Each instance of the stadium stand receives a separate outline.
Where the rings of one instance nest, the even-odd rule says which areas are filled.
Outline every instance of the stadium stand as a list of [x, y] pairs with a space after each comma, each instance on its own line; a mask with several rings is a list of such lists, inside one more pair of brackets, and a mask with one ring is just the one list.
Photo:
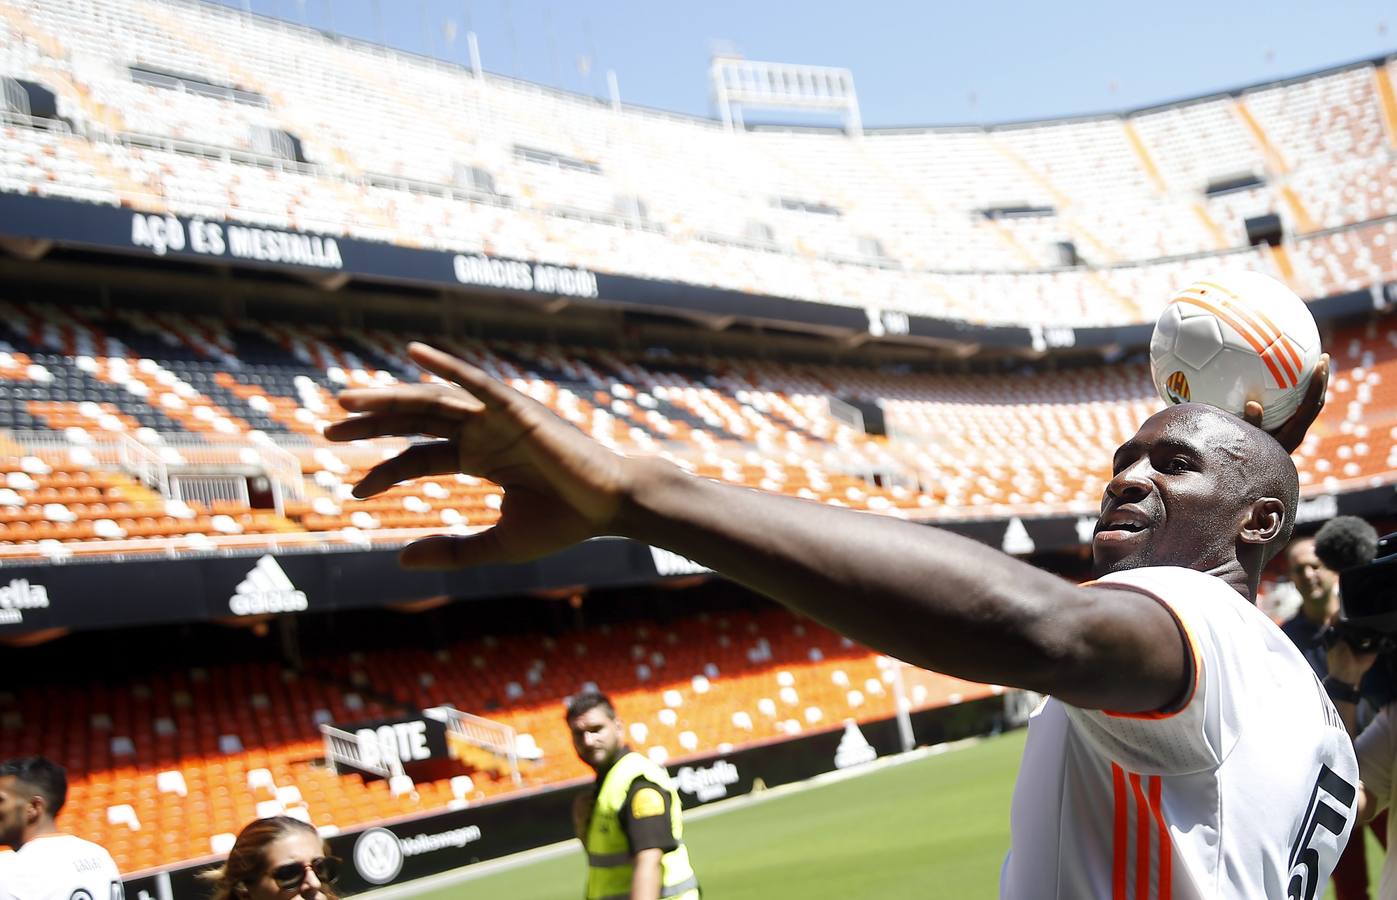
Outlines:
[[[710, 121], [627, 108], [465, 70], [190, 1], [47, 4], [6, 4], [0, 73], [41, 85], [56, 95], [56, 119], [10, 109], [0, 189], [390, 241], [395, 244], [481, 252], [645, 277], [978, 322], [1017, 322], [1029, 307], [1038, 322], [1066, 325], [1117, 324], [1152, 320], [1187, 257], [1223, 253], [1228, 263], [1271, 271], [1313, 297], [1335, 283], [1395, 274], [1391, 248], [1372, 226], [1397, 213], [1391, 63], [1363, 63], [1293, 81], [1121, 115], [987, 128], [873, 130], [856, 139], [829, 132], [760, 131], [732, 134]], [[1251, 248], [1244, 222], [1270, 212], [1281, 216], [1287, 236], [1279, 247]], [[1316, 261], [1341, 236], [1371, 257], [1335, 271]], [[1068, 243], [1085, 265], [1061, 258]], [[226, 37], [216, 49], [201, 35]]]
[[[878, 129], [861, 135], [779, 128], [731, 133], [712, 121], [607, 104], [188, 0], [17, 0], [0, 5], [0, 191], [559, 264], [650, 279], [979, 323], [1118, 326], [1151, 321], [1172, 289], [1200, 267], [1241, 266], [1277, 274], [1310, 299], [1366, 290], [1397, 277], [1396, 60], [1365, 62], [1304, 78], [1122, 114], [996, 127]], [[402, 442], [333, 446], [320, 437], [343, 387], [421, 378], [402, 353], [406, 340], [425, 337], [469, 358], [619, 452], [660, 455], [704, 477], [923, 522], [1093, 512], [1113, 448], [1160, 404], [1139, 360], [925, 372], [611, 344], [460, 336], [220, 314], [58, 300], [7, 286], [0, 316], [0, 560], [396, 545], [421, 534], [486, 527], [497, 519], [502, 491], [468, 476], [431, 478], [352, 503], [349, 486]], [[561, 699], [591, 680], [615, 696], [634, 742], [658, 759], [680, 759], [894, 713], [893, 663], [791, 614], [763, 607], [586, 626], [556, 638], [533, 633], [309, 656], [302, 667], [258, 661], [156, 666], [147, 677], [0, 689], [0, 757], [42, 751], [73, 771], [70, 828], [109, 847], [124, 873], [219, 852], [251, 817], [285, 811], [331, 831], [583, 778], [557, 716]], [[1379, 316], [1326, 330], [1335, 365], [1328, 406], [1296, 457], [1307, 496], [1397, 481], [1397, 321]], [[456, 747], [468, 774], [404, 784], [327, 770], [319, 724], [366, 720], [443, 703], [486, 714], [526, 737], [522, 784], [479, 749]], [[916, 709], [979, 698], [997, 690], [910, 669], [902, 673]], [[882, 406], [888, 436], [866, 435], [830, 398]], [[1280, 244], [1252, 246], [1247, 221], [1275, 213], [1284, 225]], [[53, 93], [52, 113], [30, 106], [20, 80]]]
[[[125, 871], [216, 852], [241, 821], [276, 808], [337, 829], [584, 776], [556, 720], [559, 699], [591, 679], [616, 695], [638, 745], [673, 760], [853, 719], [867, 722], [892, 714], [887, 662], [785, 612], [766, 611], [584, 629], [557, 640], [534, 636], [460, 641], [443, 650], [381, 650], [313, 660], [306, 674], [270, 664], [228, 664], [99, 687], [22, 687], [0, 698], [0, 754], [39, 748], [77, 771], [72, 809], [83, 811], [78, 831], [109, 846]], [[5, 556], [212, 549], [303, 536], [404, 535], [489, 524], [498, 513], [499, 489], [470, 478], [441, 478], [399, 487], [369, 503], [346, 503], [347, 486], [384, 453], [384, 447], [335, 447], [319, 439], [337, 388], [413, 376], [401, 353], [406, 334], [136, 310], [11, 301], [0, 308], [0, 417], [6, 429], [0, 514]], [[886, 374], [871, 368], [620, 351], [496, 340], [448, 343], [620, 451], [664, 454], [706, 476], [917, 520], [1094, 508], [1111, 448], [1159, 405], [1142, 365], [1124, 364], [1020, 375]], [[487, 755], [466, 756], [470, 783], [444, 778], [404, 787], [323, 769], [318, 723], [363, 720], [443, 702], [487, 714], [527, 735], [542, 755], [526, 764], [520, 787]], [[1389, 482], [1397, 463], [1397, 326], [1378, 318], [1333, 334], [1332, 401], [1299, 454], [1302, 480], [1310, 490]], [[301, 495], [289, 490], [280, 510], [258, 509], [229, 493], [177, 494], [117, 454], [123, 443], [145, 448], [175, 474], [186, 460], [216, 461], [279, 453], [307, 475]], [[890, 438], [872, 438], [834, 418], [829, 395], [883, 402]], [[918, 671], [908, 687], [918, 707], [983, 696], [987, 690]], [[620, 642], [627, 653], [600, 657], [594, 649]]]
[[[261, 662], [159, 670], [143, 678], [66, 686], [22, 687], [0, 694], [0, 756], [42, 752], [72, 771], [66, 828], [108, 846], [123, 873], [211, 855], [253, 817], [286, 811], [329, 831], [585, 777], [560, 716], [563, 698], [590, 681], [611, 692], [628, 724], [631, 742], [657, 759], [681, 758], [836, 724], [844, 720], [871, 721], [893, 715], [892, 662], [783, 611], [764, 608], [693, 616], [660, 624], [643, 620], [583, 629], [558, 640], [531, 634], [461, 640], [439, 650], [383, 650], [308, 659], [303, 672]], [[462, 757], [471, 774], [419, 781], [395, 794], [388, 781], [325, 769], [318, 723], [364, 721], [444, 703], [486, 711], [524, 736], [523, 784], [516, 785], [498, 759], [478, 752]], [[917, 670], [907, 672], [907, 697], [917, 709], [987, 696], [997, 690]]]
[[[0, 426], [10, 429], [0, 461], [8, 485], [0, 498], [4, 557], [111, 552], [116, 538], [123, 552], [164, 552], [163, 538], [180, 537], [192, 547], [268, 544], [305, 532], [349, 542], [366, 532], [487, 526], [496, 519], [500, 498], [497, 487], [462, 476], [400, 486], [368, 502], [347, 503], [349, 486], [394, 445], [341, 447], [318, 436], [339, 414], [332, 395], [344, 386], [415, 377], [400, 352], [410, 335], [371, 330], [340, 334], [322, 326], [259, 322], [230, 327], [214, 318], [8, 302], [0, 307], [0, 391], [8, 402]], [[618, 451], [665, 456], [701, 475], [807, 498], [919, 520], [1091, 511], [1096, 505], [1111, 451], [1160, 405], [1144, 367], [1138, 364], [1074, 369], [1025, 380], [1014, 375], [881, 374], [869, 369], [736, 359], [632, 356], [533, 343], [445, 342]], [[1397, 327], [1376, 320], [1335, 334], [1332, 401], [1298, 457], [1304, 487], [1329, 491], [1391, 480], [1397, 412]], [[830, 410], [830, 395], [883, 405], [890, 437], [870, 436], [838, 420]], [[286, 481], [281, 508], [251, 508], [238, 471], [247, 466]]]

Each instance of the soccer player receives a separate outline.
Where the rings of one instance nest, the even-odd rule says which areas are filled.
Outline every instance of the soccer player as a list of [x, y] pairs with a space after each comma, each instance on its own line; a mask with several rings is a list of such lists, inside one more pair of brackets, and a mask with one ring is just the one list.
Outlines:
[[626, 747], [623, 727], [608, 696], [591, 690], [570, 698], [565, 714], [578, 757], [597, 773], [593, 790], [578, 795], [573, 824], [588, 856], [587, 900], [626, 897], [632, 900], [699, 900], [699, 884], [682, 839], [681, 803], [665, 768]]
[[342, 393], [339, 403], [355, 416], [325, 430], [334, 441], [393, 435], [434, 435], [373, 467], [353, 490], [361, 499], [418, 476], [463, 472], [493, 480], [505, 490], [499, 523], [475, 535], [429, 537], [403, 550], [405, 566], [439, 568], [532, 560], [597, 535], [624, 535], [680, 553], [892, 656], [962, 678], [1021, 687], [1052, 695], [1033, 716], [1011, 810], [1012, 845], [1001, 874], [1002, 897], [1113, 898], [1313, 897], [1327, 879], [1354, 823], [1357, 764], [1343, 724], [1301, 654], [1253, 604], [1261, 570], [1290, 538], [1298, 500], [1298, 477], [1289, 455], [1321, 408], [1329, 363], [1322, 358], [1300, 410], [1273, 436], [1257, 428], [1259, 404], [1248, 404], [1247, 421], [1195, 403], [1170, 407], [1149, 418], [1115, 453], [1092, 543], [1097, 580], [1078, 586], [971, 540], [943, 530], [699, 479], [663, 461], [615, 455], [535, 402], [449, 354], [414, 343], [410, 357], [449, 384], [410, 384]]
[[67, 778], [62, 767], [42, 757], [24, 757], [0, 763], [0, 844], [10, 845], [16, 852], [0, 856], [0, 900], [123, 900], [123, 887], [116, 865], [104, 847], [59, 831], [54, 820], [66, 800]]

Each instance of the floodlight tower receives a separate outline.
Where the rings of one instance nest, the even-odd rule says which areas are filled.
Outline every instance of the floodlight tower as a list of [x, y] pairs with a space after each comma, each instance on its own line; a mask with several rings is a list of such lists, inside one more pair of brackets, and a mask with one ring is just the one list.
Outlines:
[[729, 55], [716, 55], [709, 69], [713, 90], [725, 124], [729, 129], [743, 126], [742, 113], [744, 107], [775, 109], [799, 109], [844, 113], [846, 131], [851, 135], [862, 134], [861, 118], [852, 73], [849, 69], [752, 61]]

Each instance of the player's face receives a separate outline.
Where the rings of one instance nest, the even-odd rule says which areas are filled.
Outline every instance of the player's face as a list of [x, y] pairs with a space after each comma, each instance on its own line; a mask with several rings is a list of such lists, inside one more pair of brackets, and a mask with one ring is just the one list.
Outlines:
[[1106, 486], [1092, 544], [1094, 566], [1098, 574], [1154, 565], [1174, 565], [1207, 572], [1226, 565], [1236, 554], [1236, 538], [1248, 510], [1239, 508], [1246, 483], [1243, 471], [1244, 457], [1240, 434], [1214, 415], [1200, 415], [1185, 406], [1173, 406], [1149, 418], [1132, 438], [1117, 450], [1113, 460], [1113, 477]]
[[325, 890], [326, 883], [322, 876], [331, 877], [335, 864], [326, 864], [323, 843], [317, 835], [297, 831], [268, 844], [265, 851], [266, 868], [260, 879], [250, 886], [248, 900], [287, 900], [298, 896], [305, 900], [328, 900]]
[[594, 769], [601, 769], [614, 761], [624, 743], [624, 733], [619, 719], [610, 715], [601, 707], [594, 708], [569, 720], [574, 747], [580, 759]]
[[1287, 570], [1289, 577], [1301, 596], [1304, 603], [1312, 605], [1326, 601], [1330, 598], [1337, 580], [1337, 574], [1322, 565], [1315, 552], [1313, 540], [1303, 539], [1293, 542], [1287, 551]]
[[25, 825], [27, 821], [32, 799], [31, 793], [13, 776], [0, 777], [0, 844], [18, 847], [22, 843]]

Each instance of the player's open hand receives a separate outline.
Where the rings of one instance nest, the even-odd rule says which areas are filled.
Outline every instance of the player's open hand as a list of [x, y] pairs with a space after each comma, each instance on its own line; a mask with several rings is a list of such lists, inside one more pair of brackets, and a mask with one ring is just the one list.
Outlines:
[[373, 467], [353, 489], [355, 498], [369, 498], [401, 482], [425, 476], [463, 473], [488, 479], [505, 489], [499, 520], [493, 528], [470, 536], [438, 536], [416, 542], [405, 549], [401, 561], [408, 567], [449, 568], [480, 564], [520, 562], [546, 555], [607, 531], [624, 495], [626, 472], [624, 460], [571, 426], [540, 404], [496, 380], [474, 366], [425, 344], [413, 343], [407, 352], [416, 364], [451, 384], [401, 384], [383, 388], [345, 390], [337, 400], [353, 417], [327, 427], [324, 435], [334, 442], [393, 436], [431, 436], [440, 440], [414, 445]]
[[[1322, 354], [1316, 365], [1305, 395], [1294, 414], [1271, 433], [1287, 452], [1292, 453], [1300, 446], [1310, 426], [1318, 416], [1324, 406], [1330, 370], [1330, 359], [1328, 354]], [[1264, 410], [1262, 404], [1257, 401], [1247, 401], [1243, 417], [1250, 424], [1260, 427]]]

